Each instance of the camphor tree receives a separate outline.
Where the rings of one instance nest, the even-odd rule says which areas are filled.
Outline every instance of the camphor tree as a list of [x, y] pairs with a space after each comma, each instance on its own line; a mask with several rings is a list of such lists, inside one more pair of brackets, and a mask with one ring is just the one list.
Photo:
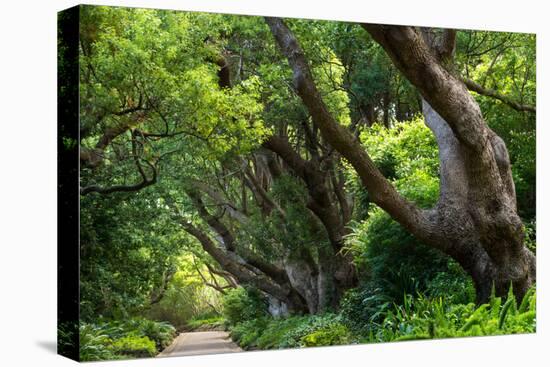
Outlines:
[[488, 127], [478, 105], [465, 84], [452, 70], [452, 59], [455, 46], [456, 30], [437, 31], [415, 27], [362, 24], [363, 28], [381, 45], [397, 67], [416, 88], [422, 97], [422, 110], [427, 124], [434, 133], [439, 147], [440, 167], [440, 198], [433, 208], [424, 210], [403, 198], [377, 168], [358, 140], [335, 120], [325, 104], [314, 81], [306, 58], [296, 38], [282, 19], [265, 18], [282, 52], [287, 58], [293, 73], [293, 80], [296, 89], [326, 141], [350, 162], [360, 177], [372, 200], [421, 241], [440, 250], [455, 259], [473, 277], [479, 302], [487, 301], [493, 286], [497, 295], [504, 295], [511, 284], [517, 297], [521, 298], [536, 279], [536, 258], [524, 245], [523, 224], [517, 212], [516, 195], [507, 148], [501, 138]]

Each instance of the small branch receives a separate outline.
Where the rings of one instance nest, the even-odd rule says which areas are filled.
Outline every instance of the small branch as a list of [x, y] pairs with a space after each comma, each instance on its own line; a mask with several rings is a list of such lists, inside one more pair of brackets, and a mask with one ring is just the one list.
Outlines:
[[210, 186], [206, 183], [198, 180], [191, 180], [192, 186], [198, 190], [206, 193], [217, 205], [222, 207], [227, 210], [230, 216], [234, 219], [240, 222], [241, 224], [246, 225], [248, 221], [248, 217], [242, 212], [238, 209], [236, 205], [232, 203], [221, 193]]
[[168, 288], [170, 282], [172, 278], [176, 272], [175, 268], [173, 269], [169, 269], [164, 273], [161, 286], [158, 292], [152, 295], [149, 304], [150, 306], [160, 302], [164, 296]]
[[225, 279], [229, 286], [229, 287], [233, 288], [237, 288], [238, 284], [236, 280], [232, 274], [228, 272], [221, 270], [214, 269], [210, 264], [206, 263], [205, 264], [207, 268], [211, 274], [217, 275]]
[[146, 160], [145, 163], [151, 168], [152, 172], [152, 177], [148, 178], [140, 162], [140, 159], [137, 155], [136, 143], [134, 137], [132, 140], [132, 149], [133, 153], [134, 161], [139, 172], [142, 178], [142, 181], [136, 184], [132, 185], [118, 185], [107, 187], [103, 187], [96, 185], [92, 185], [84, 187], [80, 189], [80, 194], [83, 196], [88, 194], [94, 192], [105, 195], [116, 192], [133, 192], [138, 191], [157, 182], [157, 170], [155, 166]]
[[196, 271], [199, 275], [202, 280], [204, 285], [208, 286], [225, 295], [226, 293], [225, 289], [229, 287], [222, 287], [218, 284], [217, 280], [213, 277], [212, 278], [214, 281], [214, 283], [208, 281], [205, 276], [201, 272], [199, 267], [195, 260], [194, 256], [193, 259], [193, 264]]
[[484, 96], [493, 98], [498, 100], [512, 108], [518, 111], [525, 111], [529, 112], [536, 113], [536, 107], [531, 105], [521, 104], [512, 100], [512, 99], [497, 92], [496, 90], [485, 88], [479, 84], [470, 79], [462, 78], [462, 80], [469, 90], [477, 93]]

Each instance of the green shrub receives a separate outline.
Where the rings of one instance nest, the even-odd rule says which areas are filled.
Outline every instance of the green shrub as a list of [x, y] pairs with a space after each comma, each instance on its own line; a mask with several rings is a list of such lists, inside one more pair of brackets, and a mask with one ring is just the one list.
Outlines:
[[340, 326], [345, 326], [340, 315], [327, 313], [323, 315], [311, 315], [300, 317], [298, 321], [284, 334], [278, 344], [278, 348], [301, 347], [306, 346], [304, 343], [304, 338], [309, 335], [319, 331], [327, 331]]
[[377, 294], [382, 294], [390, 300], [399, 303], [403, 298], [404, 294], [415, 294], [419, 292], [425, 293], [433, 279], [442, 273], [448, 273], [449, 280], [456, 278], [458, 282], [469, 283], [468, 277], [463, 271], [454, 269], [449, 273], [452, 262], [449, 257], [436, 250], [421, 243], [392, 219], [387, 213], [378, 208], [371, 211], [370, 217], [362, 223], [354, 223], [351, 234], [347, 238], [347, 245], [352, 251], [363, 282], [363, 288], [377, 289]]
[[146, 357], [153, 356], [169, 345], [176, 334], [175, 328], [166, 322], [159, 322], [141, 318], [134, 318], [129, 320], [119, 321], [108, 321], [100, 320], [95, 324], [81, 323], [80, 328], [80, 359], [83, 361], [92, 361], [112, 359]]
[[276, 349], [314, 346], [346, 344], [350, 342], [352, 336], [339, 315], [331, 314], [325, 314], [323, 315], [293, 316], [286, 318], [279, 318], [263, 317], [242, 322], [231, 327], [231, 337], [236, 342], [244, 349]]
[[437, 145], [433, 134], [425, 124], [421, 114], [410, 121], [402, 122], [389, 129], [381, 125], [376, 124], [361, 133], [361, 140], [368, 149], [370, 155], [375, 163], [382, 168], [387, 177], [391, 179], [395, 178], [399, 179], [411, 176], [413, 172], [420, 170], [424, 172], [431, 177], [438, 177], [439, 162]]
[[168, 346], [176, 335], [176, 330], [173, 326], [166, 322], [161, 322], [150, 320], [143, 318], [133, 318], [128, 320], [116, 321], [99, 322], [98, 327], [107, 335], [112, 339], [119, 339], [130, 334], [141, 337], [147, 337], [155, 343], [155, 347], [159, 351]]
[[475, 301], [476, 294], [475, 292], [475, 288], [471, 279], [464, 271], [457, 262], [450, 260], [448, 261], [446, 271], [437, 273], [426, 283], [426, 295], [432, 298], [440, 297], [445, 298], [447, 302], [458, 304], [467, 304]]
[[241, 287], [231, 290], [224, 296], [223, 303], [223, 314], [229, 325], [235, 325], [241, 322], [252, 319], [262, 317], [267, 315], [267, 305], [265, 300], [262, 296], [259, 291], [253, 288], [246, 288]]
[[194, 330], [200, 327], [205, 327], [209, 329], [220, 328], [224, 328], [225, 318], [219, 315], [215, 316], [209, 315], [200, 315], [194, 318], [193, 318], [187, 322], [187, 329]]
[[525, 239], [525, 243], [526, 247], [530, 249], [535, 255], [536, 253], [536, 221], [537, 220], [533, 219], [532, 220], [524, 224]]
[[361, 335], [367, 335], [374, 324], [383, 320], [385, 311], [392, 306], [392, 299], [383, 293], [381, 289], [371, 286], [367, 286], [359, 288], [355, 288], [348, 291], [341, 300], [340, 311], [344, 323], [354, 332]]
[[113, 351], [117, 354], [125, 355], [138, 358], [143, 357], [151, 357], [155, 355], [157, 351], [154, 341], [145, 336], [128, 335], [117, 340], [113, 342], [111, 347]]
[[269, 323], [268, 318], [264, 317], [260, 317], [262, 318], [253, 319], [235, 324], [231, 329], [231, 338], [241, 347], [246, 350], [252, 348], [257, 347], [257, 341], [265, 330], [266, 330]]
[[523, 131], [515, 131], [507, 129], [510, 133], [509, 141], [507, 143], [512, 164], [512, 170], [516, 191], [518, 210], [521, 217], [532, 221], [536, 216], [536, 134], [535, 130]]
[[91, 324], [81, 323], [79, 333], [79, 340], [80, 348], [79, 353], [81, 361], [95, 361], [111, 359], [116, 359], [115, 353], [111, 350], [110, 346], [112, 342], [111, 338], [100, 328]]
[[176, 335], [176, 330], [173, 326], [166, 322], [160, 322], [141, 318], [139, 319], [132, 319], [126, 326], [127, 329], [133, 329], [135, 334], [146, 337], [155, 342], [155, 348], [160, 351], [169, 345]]
[[336, 324], [326, 328], [316, 331], [305, 336], [301, 338], [301, 342], [305, 347], [320, 346], [341, 345], [350, 343], [350, 334], [348, 330], [344, 325], [340, 324]]
[[281, 318], [273, 320], [266, 326], [262, 333], [258, 338], [256, 342], [257, 347], [261, 349], [277, 349], [286, 347], [288, 343], [287, 341], [288, 335], [302, 324], [308, 320], [309, 316], [293, 316], [286, 318]]

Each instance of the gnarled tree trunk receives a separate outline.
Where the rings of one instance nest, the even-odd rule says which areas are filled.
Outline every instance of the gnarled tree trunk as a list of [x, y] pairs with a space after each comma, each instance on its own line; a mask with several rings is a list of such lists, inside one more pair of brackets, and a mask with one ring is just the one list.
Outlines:
[[396, 66], [418, 90], [424, 99], [423, 108], [427, 123], [436, 137], [440, 151], [441, 183], [440, 197], [436, 206], [427, 210], [421, 209], [401, 196], [380, 172], [357, 139], [334, 119], [320, 95], [303, 52], [291, 31], [280, 18], [265, 18], [282, 52], [287, 58], [293, 71], [295, 88], [326, 141], [353, 165], [373, 201], [420, 240], [442, 251], [457, 260], [472, 277], [475, 283], [478, 302], [486, 301], [494, 284], [496, 295], [504, 295], [511, 284], [519, 300], [535, 281], [535, 256], [525, 247], [522, 223], [516, 211], [515, 192], [506, 145], [486, 124], [478, 105], [468, 91], [464, 83], [445, 67], [453, 53], [455, 32], [447, 29], [434, 43], [434, 36], [413, 27], [370, 25], [362, 25], [386, 51]]

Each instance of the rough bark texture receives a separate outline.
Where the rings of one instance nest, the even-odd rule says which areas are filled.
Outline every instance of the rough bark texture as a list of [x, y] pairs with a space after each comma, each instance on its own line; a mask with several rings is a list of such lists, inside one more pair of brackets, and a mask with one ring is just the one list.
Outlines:
[[438, 143], [441, 168], [441, 195], [436, 207], [423, 211], [400, 196], [388, 180], [381, 174], [357, 139], [337, 122], [329, 112], [317, 89], [304, 55], [295, 37], [281, 19], [265, 18], [277, 42], [293, 71], [295, 88], [324, 137], [336, 150], [352, 164], [375, 203], [381, 207], [416, 237], [456, 259], [472, 277], [475, 283], [479, 302], [486, 301], [494, 284], [497, 295], [505, 295], [511, 283], [517, 297], [522, 298], [528, 288], [535, 280], [535, 257], [524, 245], [522, 223], [516, 211], [516, 199], [509, 158], [505, 144], [486, 124], [479, 107], [462, 81], [444, 67], [453, 51], [455, 32], [446, 31], [439, 38], [415, 28], [399, 26], [362, 25], [385, 50], [399, 70], [417, 89], [424, 99], [423, 108], [427, 123], [434, 133]]

